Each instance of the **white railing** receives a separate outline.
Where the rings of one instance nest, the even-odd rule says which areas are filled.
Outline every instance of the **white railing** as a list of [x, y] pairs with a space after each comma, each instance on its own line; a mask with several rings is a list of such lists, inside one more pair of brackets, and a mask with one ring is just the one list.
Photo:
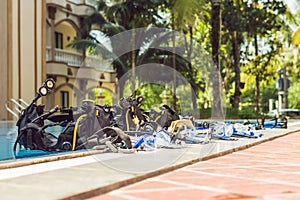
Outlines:
[[[81, 53], [69, 51], [61, 49], [55, 49], [54, 56], [54, 61], [67, 63], [69, 65], [78, 67], [83, 66], [83, 56]], [[85, 62], [86, 62], [85, 65], [87, 67], [97, 68], [96, 69], [107, 71], [114, 71], [112, 67], [110, 62], [102, 59], [98, 57], [94, 56], [87, 56]], [[46, 61], [51, 61], [51, 49], [48, 47], [46, 50]]]
[[99, 5], [98, 4], [97, 0], [86, 0], [86, 4], [89, 5], [94, 6], [95, 8]]
[[54, 60], [60, 62], [64, 62], [68, 64], [68, 65], [75, 66], [81, 66], [82, 64], [83, 58], [82, 54], [75, 52], [68, 51], [60, 49], [55, 49], [54, 58]]
[[97, 6], [98, 4], [97, 0], [67, 0], [70, 2], [77, 4], [84, 4], [92, 6]]
[[86, 66], [91, 67], [93, 67], [97, 69], [109, 72], [114, 72], [114, 71], [111, 65], [111, 62], [110, 62], [106, 60], [104, 60], [95, 56], [87, 56], [86, 59]]
[[70, 2], [74, 2], [72, 3], [78, 4], [82, 3], [82, 0], [67, 0]]
[[65, 7], [66, 3], [66, 1], [58, 0], [47, 0], [47, 3], [49, 3], [62, 6], [63, 7]]
[[28, 104], [30, 103], [28, 103], [22, 99], [16, 99], [10, 98], [12, 99], [7, 100], [5, 104], [5, 106], [6, 110], [10, 113], [18, 120], [20, 115], [21, 115], [22, 111], [23, 110], [30, 105]]

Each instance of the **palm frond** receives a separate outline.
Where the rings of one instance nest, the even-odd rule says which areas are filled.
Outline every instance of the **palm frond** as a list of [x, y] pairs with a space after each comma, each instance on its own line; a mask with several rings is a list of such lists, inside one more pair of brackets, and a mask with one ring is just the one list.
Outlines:
[[181, 30], [185, 29], [185, 25], [193, 26], [195, 22], [196, 16], [197, 15], [192, 13], [200, 13], [202, 5], [205, 5], [205, 0], [175, 0], [174, 6], [173, 9], [175, 26], [180, 30]]
[[91, 40], [87, 39], [76, 39], [74, 40], [69, 44], [66, 46], [77, 50], [78, 50], [82, 51], [90, 48], [97, 48], [98, 44], [95, 42]]

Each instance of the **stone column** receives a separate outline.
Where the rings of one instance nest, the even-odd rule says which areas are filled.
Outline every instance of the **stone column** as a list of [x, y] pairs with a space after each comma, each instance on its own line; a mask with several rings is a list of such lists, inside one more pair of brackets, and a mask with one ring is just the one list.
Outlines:
[[48, 9], [48, 16], [50, 20], [51, 25], [50, 29], [51, 35], [51, 48], [50, 53], [49, 57], [50, 55], [50, 60], [53, 61], [55, 60], [55, 18], [56, 8], [51, 6], [49, 6]]
[[2, 49], [0, 52], [0, 72], [1, 76], [0, 83], [0, 91], [1, 89], [0, 102], [1, 107], [0, 110], [0, 120], [6, 120], [8, 116], [4, 106], [5, 103], [8, 98], [8, 68], [9, 70], [8, 61], [10, 49], [8, 49], [10, 38], [8, 37], [9, 31], [9, 23], [8, 25], [9, 19], [9, 14], [10, 12], [8, 11], [9, 7], [8, 5], [10, 5], [9, 2], [11, 0], [0, 0], [1, 4], [0, 9], [0, 32], [1, 30], [0, 39], [0, 44]]

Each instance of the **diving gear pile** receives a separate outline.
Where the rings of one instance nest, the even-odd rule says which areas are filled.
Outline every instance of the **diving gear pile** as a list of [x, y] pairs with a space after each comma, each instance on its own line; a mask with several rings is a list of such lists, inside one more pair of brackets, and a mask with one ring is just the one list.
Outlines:
[[162, 148], [188, 148], [188, 146], [198, 144], [205, 145], [209, 143], [214, 139], [235, 140], [239, 137], [254, 138], [259, 138], [263, 137], [262, 130], [266, 128], [287, 128], [287, 119], [277, 119], [273, 121], [255, 124], [234, 122], [204, 121], [195, 120], [191, 115], [181, 116], [177, 114], [178, 113], [166, 104], [146, 112], [142, 108], [143, 97], [130, 96], [126, 98], [122, 97], [117, 105], [98, 105], [90, 100], [83, 100], [80, 107], [74, 107], [64, 108], [57, 106], [49, 110], [45, 110], [42, 104], [36, 105], [37, 101], [42, 97], [47, 96], [55, 86], [55, 81], [49, 77], [38, 90], [33, 100], [23, 111], [16, 125], [18, 126], [18, 135], [14, 145], [14, 152], [25, 150], [38, 150], [48, 152], [73, 151], [82, 149], [107, 150], [107, 152], [124, 153], [135, 153], [139, 151], [152, 151]]

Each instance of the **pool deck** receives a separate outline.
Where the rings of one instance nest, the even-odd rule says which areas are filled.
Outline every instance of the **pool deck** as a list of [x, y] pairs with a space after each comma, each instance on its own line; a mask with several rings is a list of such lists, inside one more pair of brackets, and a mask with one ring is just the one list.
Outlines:
[[290, 121], [288, 129], [271, 129], [259, 131], [265, 135], [259, 139], [247, 138], [239, 138], [235, 140], [213, 140], [208, 144], [190, 145], [186, 148], [178, 149], [161, 149], [151, 152], [139, 152], [132, 154], [123, 154], [105, 153], [97, 151], [78, 152], [74, 153], [30, 159], [16, 160], [0, 164], [0, 199], [88, 199], [207, 199], [261, 199], [265, 198], [274, 199], [300, 199], [300, 147], [300, 120]]

